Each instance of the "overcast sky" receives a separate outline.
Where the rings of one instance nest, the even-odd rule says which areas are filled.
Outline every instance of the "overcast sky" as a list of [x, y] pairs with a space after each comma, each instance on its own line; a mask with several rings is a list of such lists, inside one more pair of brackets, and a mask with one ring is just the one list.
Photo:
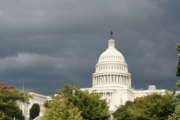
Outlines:
[[106, 49], [110, 30], [114, 30], [114, 37], [117, 49], [121, 51], [125, 57], [129, 68], [129, 71], [132, 75], [132, 87], [139, 89], [146, 89], [149, 84], [155, 84], [160, 89], [164, 88], [171, 89], [175, 84], [177, 80], [175, 73], [177, 57], [177, 53], [175, 48], [177, 43], [180, 42], [180, 0], [94, 0], [21, 0], [0, 0], [0, 80], [6, 84], [15, 86], [20, 89], [22, 89], [23, 81], [26, 90], [44, 94], [52, 94], [56, 90], [62, 87], [64, 83], [67, 83], [75, 85], [79, 87], [91, 87], [92, 72], [94, 72], [94, 68], [100, 54]]

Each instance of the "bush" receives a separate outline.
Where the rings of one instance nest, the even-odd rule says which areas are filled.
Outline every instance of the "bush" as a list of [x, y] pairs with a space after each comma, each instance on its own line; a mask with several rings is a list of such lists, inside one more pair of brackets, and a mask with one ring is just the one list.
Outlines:
[[175, 108], [173, 96], [173, 95], [168, 93], [165, 95], [154, 94], [143, 97], [137, 98], [133, 101], [135, 102], [128, 102], [124, 105], [119, 107], [115, 113], [113, 114], [116, 119], [119, 120], [168, 120], [168, 116], [173, 113]]

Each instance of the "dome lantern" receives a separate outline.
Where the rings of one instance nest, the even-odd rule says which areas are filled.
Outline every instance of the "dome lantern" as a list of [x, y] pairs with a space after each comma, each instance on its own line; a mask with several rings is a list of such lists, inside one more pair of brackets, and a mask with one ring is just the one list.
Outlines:
[[108, 47], [111, 48], [115, 48], [115, 40], [111, 39], [108, 41]]
[[110, 40], [108, 42], [108, 47], [111, 48], [115, 48], [115, 40], [111, 39], [113, 38], [113, 32], [111, 30], [110, 35]]

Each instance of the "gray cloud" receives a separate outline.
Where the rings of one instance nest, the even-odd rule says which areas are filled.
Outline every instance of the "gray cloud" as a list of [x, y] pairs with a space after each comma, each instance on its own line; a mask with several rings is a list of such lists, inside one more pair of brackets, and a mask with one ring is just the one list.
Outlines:
[[91, 87], [91, 76], [94, 70], [95, 65], [99, 56], [107, 46], [107, 40], [109, 39], [108, 32], [112, 29], [115, 33], [116, 47], [123, 53], [129, 66], [129, 70], [132, 74], [132, 84], [137, 88], [147, 88], [147, 84], [156, 84], [160, 88], [172, 88], [177, 79], [175, 75], [176, 55], [175, 45], [179, 42], [180, 34], [179, 35], [180, 17], [177, 11], [179, 11], [179, 0], [170, 1], [166, 0], [135, 0], [137, 1], [127, 0], [112, 1], [106, 0], [101, 1], [67, 0], [55, 0], [51, 1], [47, 0], [13, 0], [5, 0], [7, 1], [0, 0], [0, 79], [7, 84], [12, 84], [19, 88], [22, 88], [22, 80], [26, 81], [25, 82], [26, 89], [29, 90], [46, 94], [52, 93], [57, 89], [62, 87], [65, 82], [81, 87]]

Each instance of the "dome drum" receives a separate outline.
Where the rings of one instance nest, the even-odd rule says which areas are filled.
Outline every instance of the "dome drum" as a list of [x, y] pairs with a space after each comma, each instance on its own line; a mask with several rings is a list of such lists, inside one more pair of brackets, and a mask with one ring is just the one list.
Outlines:
[[108, 76], [108, 74], [106, 75], [101, 75], [93, 76], [93, 87], [116, 87], [126, 88], [130, 88], [131, 84], [131, 80], [130, 75], [126, 74], [127, 75], [110, 74]]

